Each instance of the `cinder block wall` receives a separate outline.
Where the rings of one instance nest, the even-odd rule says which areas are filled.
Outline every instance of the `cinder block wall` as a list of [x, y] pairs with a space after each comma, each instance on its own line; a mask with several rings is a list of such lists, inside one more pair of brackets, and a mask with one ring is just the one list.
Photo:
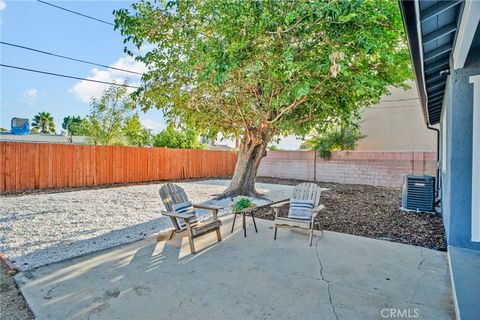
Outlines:
[[268, 177], [287, 178], [316, 181], [387, 186], [399, 187], [402, 183], [403, 174], [435, 175], [436, 165], [436, 152], [412, 151], [366, 151], [334, 152], [330, 160], [326, 160], [316, 157], [314, 152], [308, 151], [270, 151], [261, 163], [258, 175]]

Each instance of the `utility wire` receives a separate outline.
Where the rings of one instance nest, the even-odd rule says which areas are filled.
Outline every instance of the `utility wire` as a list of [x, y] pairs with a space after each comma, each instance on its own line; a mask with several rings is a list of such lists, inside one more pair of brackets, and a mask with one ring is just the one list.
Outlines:
[[126, 72], [139, 75], [142, 75], [142, 73], [137, 72], [120, 68], [113, 67], [93, 62], [85, 60], [70, 57], [57, 54], [32, 48], [7, 42], [1, 41], [0, 40], [0, 44], [1, 44], [31, 51], [44, 54], [61, 58], [73, 61], [89, 64], [119, 71]]
[[1, 67], [3, 67], [15, 69], [37, 73], [54, 76], [66, 78], [79, 80], [92, 82], [104, 84], [111, 85], [126, 87], [137, 89], [139, 88], [139, 87], [126, 84], [122, 84], [97, 80], [84, 78], [73, 76], [61, 74], [54, 73], [38, 70], [26, 68], [15, 66], [3, 64], [0, 64]]
[[110, 22], [97, 18], [91, 16], [78, 12], [50, 3], [45, 1], [40, 0], [36, 0], [39, 2], [43, 4], [51, 6], [59, 9], [65, 11], [78, 15], [83, 17], [97, 21], [108, 25], [114, 26], [114, 24]]

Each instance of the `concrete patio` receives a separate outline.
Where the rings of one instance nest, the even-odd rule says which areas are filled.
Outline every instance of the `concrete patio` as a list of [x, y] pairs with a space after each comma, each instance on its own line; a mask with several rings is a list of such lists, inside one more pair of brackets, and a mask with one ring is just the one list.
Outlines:
[[454, 314], [447, 260], [444, 253], [423, 248], [326, 231], [323, 238], [316, 234], [313, 247], [308, 247], [308, 237], [300, 232], [279, 229], [278, 240], [273, 240], [272, 222], [263, 220], [257, 220], [259, 231], [256, 235], [252, 225], [248, 225], [247, 238], [242, 237], [241, 223], [236, 224], [236, 231], [230, 236], [231, 217], [225, 217], [222, 233], [225, 240], [215, 245], [214, 234], [198, 239], [196, 246], [205, 249], [194, 255], [189, 254], [188, 239], [175, 238], [168, 241], [144, 240], [20, 273], [15, 278], [37, 319], [291, 319], [371, 319], [394, 318], [392, 314], [402, 314], [421, 319], [452, 319]]

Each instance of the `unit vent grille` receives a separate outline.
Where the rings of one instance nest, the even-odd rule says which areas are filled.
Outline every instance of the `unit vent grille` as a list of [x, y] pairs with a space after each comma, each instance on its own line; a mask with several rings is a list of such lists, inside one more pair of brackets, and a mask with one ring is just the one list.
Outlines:
[[431, 176], [425, 176], [405, 175], [403, 181], [402, 204], [402, 209], [406, 210], [424, 212], [434, 212], [435, 206], [435, 177]]

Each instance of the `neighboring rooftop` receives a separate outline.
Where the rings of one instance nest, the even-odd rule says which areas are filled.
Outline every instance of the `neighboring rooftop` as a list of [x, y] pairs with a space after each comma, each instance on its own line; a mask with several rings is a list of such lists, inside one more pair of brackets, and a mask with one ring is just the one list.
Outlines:
[[31, 134], [19, 135], [13, 134], [9, 132], [0, 132], [0, 141], [15, 142], [24, 142], [47, 143], [63, 143], [84, 144], [88, 144], [85, 136], [70, 136], [55, 134]]

